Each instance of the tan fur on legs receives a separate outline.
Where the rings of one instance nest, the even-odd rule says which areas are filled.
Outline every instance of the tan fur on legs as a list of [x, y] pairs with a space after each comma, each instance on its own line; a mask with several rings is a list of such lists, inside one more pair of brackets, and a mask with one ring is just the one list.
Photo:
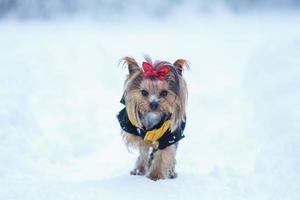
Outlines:
[[125, 132], [122, 132], [122, 135], [126, 145], [128, 149], [134, 148], [139, 150], [139, 155], [136, 162], [134, 169], [129, 173], [132, 175], [145, 175], [147, 171], [148, 162], [148, 158], [149, 146], [145, 144], [142, 138], [138, 136], [133, 135]]
[[150, 170], [148, 177], [149, 178], [153, 180], [165, 179], [169, 177], [170, 177], [170, 173], [172, 170], [175, 174], [175, 161], [176, 149], [175, 145], [172, 145], [162, 150], [159, 150], [155, 153]]
[[173, 179], [177, 178], [178, 175], [175, 170], [176, 161], [174, 158], [174, 163], [173, 161], [172, 166], [169, 172], [169, 177], [167, 178]]
[[138, 157], [136, 162], [135, 167], [130, 173], [132, 175], [145, 175], [147, 171], [148, 161], [148, 155], [149, 147], [146, 145], [141, 145], [139, 149], [139, 153], [140, 153]]

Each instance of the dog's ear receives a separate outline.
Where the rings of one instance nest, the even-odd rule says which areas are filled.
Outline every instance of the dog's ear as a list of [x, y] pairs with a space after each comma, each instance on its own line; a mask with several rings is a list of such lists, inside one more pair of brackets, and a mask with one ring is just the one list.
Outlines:
[[130, 57], [125, 57], [123, 58], [122, 58], [120, 62], [124, 64], [122, 65], [127, 65], [128, 67], [129, 75], [131, 75], [135, 73], [136, 72], [142, 71], [141, 70], [141, 69], [138, 65], [134, 58]]
[[184, 67], [189, 68], [188, 61], [184, 59], [177, 59], [174, 63], [173, 65], [175, 66], [178, 73], [178, 74], [182, 75], [182, 72]]

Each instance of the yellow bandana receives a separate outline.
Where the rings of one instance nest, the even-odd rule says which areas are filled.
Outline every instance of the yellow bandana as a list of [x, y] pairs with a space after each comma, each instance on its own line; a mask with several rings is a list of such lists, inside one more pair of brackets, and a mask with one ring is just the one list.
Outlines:
[[158, 144], [159, 145], [157, 140], [159, 140], [167, 131], [170, 127], [170, 120], [168, 120], [163, 123], [163, 124], [159, 129], [151, 130], [152, 131], [147, 131], [145, 137], [144, 136], [144, 141], [152, 147], [156, 149], [158, 148]]

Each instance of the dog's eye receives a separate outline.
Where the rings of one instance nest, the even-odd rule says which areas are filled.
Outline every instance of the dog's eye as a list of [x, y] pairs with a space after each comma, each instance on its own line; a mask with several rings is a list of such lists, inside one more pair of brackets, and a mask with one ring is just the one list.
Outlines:
[[162, 97], [166, 97], [168, 95], [168, 91], [164, 90], [160, 93], [161, 98]]
[[149, 93], [145, 90], [141, 90], [142, 97], [143, 95], [145, 97], [149, 95]]

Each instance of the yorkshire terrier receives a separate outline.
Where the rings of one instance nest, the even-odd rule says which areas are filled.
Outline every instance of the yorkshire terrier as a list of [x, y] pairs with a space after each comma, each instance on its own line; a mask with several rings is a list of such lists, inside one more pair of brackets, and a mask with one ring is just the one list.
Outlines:
[[174, 64], [164, 61], [157, 61], [153, 62], [149, 57], [145, 57], [145, 62], [143, 62], [141, 67], [132, 57], [126, 57], [120, 60], [128, 67], [129, 73], [124, 85], [124, 93], [121, 101], [126, 107], [118, 113], [118, 118], [122, 131], [122, 136], [128, 148], [135, 148], [139, 150], [139, 154], [134, 169], [129, 173], [132, 175], [145, 175], [152, 180], [156, 180], [170, 178], [176, 178], [177, 174], [175, 171], [175, 157], [179, 141], [184, 137], [183, 133], [186, 121], [186, 114], [187, 88], [186, 83], [182, 76], [183, 68], [188, 67], [186, 59], [177, 59]]

